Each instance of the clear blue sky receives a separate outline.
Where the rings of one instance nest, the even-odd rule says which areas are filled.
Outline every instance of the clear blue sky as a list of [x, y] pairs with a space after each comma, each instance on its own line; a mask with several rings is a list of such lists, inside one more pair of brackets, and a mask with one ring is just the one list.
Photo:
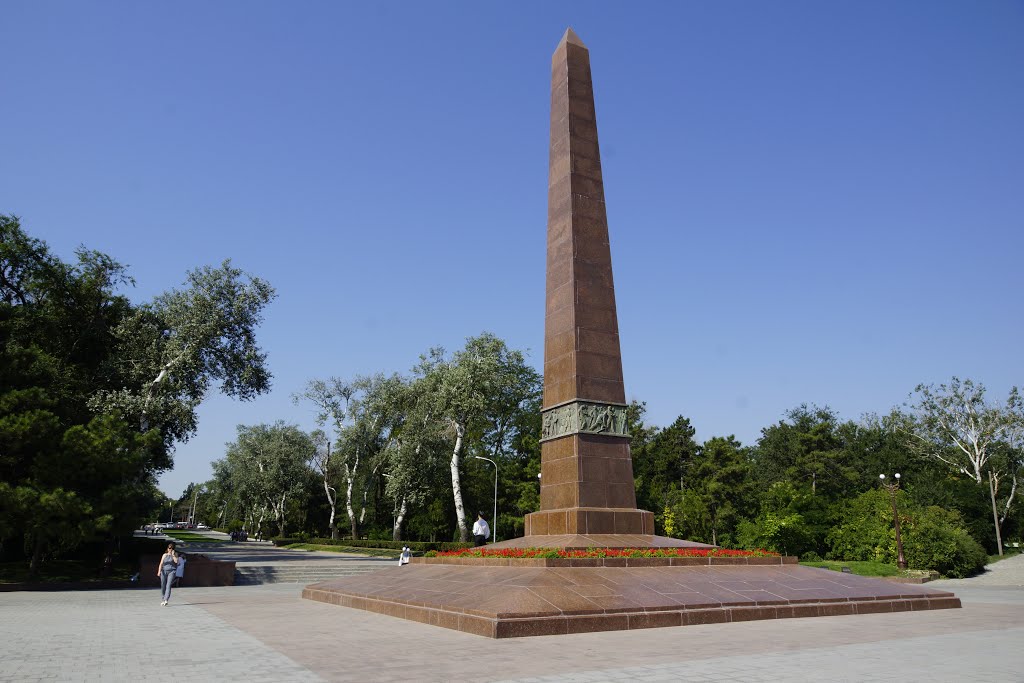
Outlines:
[[691, 417], [700, 438], [733, 433], [746, 444], [802, 401], [831, 406], [847, 419], [897, 406], [918, 382], [940, 382], [955, 374], [983, 382], [997, 399], [1024, 380], [1022, 307], [1024, 235], [1024, 3], [1019, 1], [555, 3], [8, 2], [0, 6], [5, 52], [0, 64], [0, 211], [20, 215], [26, 228], [68, 259], [80, 242], [130, 264], [139, 301], [181, 283], [188, 269], [232, 257], [236, 265], [269, 280], [280, 291], [260, 333], [275, 379], [273, 393], [248, 404], [214, 397], [202, 408], [199, 435], [177, 449], [176, 468], [160, 480], [169, 495], [206, 478], [236, 426], [283, 419], [311, 429], [313, 413], [289, 399], [312, 377], [406, 370], [432, 344], [454, 349], [468, 336], [491, 330], [542, 363], [550, 54], [571, 24], [591, 50], [628, 397], [647, 401], [650, 421], [665, 426], [680, 414]]

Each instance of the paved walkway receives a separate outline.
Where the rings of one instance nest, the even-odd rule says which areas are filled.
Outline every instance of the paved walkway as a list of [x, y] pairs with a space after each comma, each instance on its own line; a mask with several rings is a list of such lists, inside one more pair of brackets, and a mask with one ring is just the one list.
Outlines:
[[[211, 531], [189, 531], [188, 533], [209, 537], [213, 542], [203, 543], [194, 541], [185, 543], [163, 534], [149, 535], [148, 537], [177, 542], [179, 548], [185, 552], [200, 553], [212, 559], [235, 561], [238, 566], [253, 565], [284, 565], [296, 563], [318, 564], [336, 562], [344, 563], [363, 562], [383, 566], [396, 561], [386, 558], [375, 558], [359, 554], [315, 551], [295, 550], [276, 547], [269, 541], [219, 542], [230, 538], [226, 533]], [[136, 537], [147, 538], [142, 532], [135, 532]]]
[[973, 579], [936, 583], [960, 595], [965, 608], [958, 610], [752, 622], [495, 641], [379, 615], [301, 600], [295, 584], [176, 590], [170, 606], [161, 608], [156, 590], [0, 594], [0, 681], [131, 681], [204, 680], [247, 681], [812, 681], [1024, 681], [1024, 555], [996, 564], [994, 571]]

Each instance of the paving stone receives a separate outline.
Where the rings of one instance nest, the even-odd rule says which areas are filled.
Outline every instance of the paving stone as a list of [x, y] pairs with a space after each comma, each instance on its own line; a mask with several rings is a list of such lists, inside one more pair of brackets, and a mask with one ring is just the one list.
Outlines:
[[1016, 583], [1024, 572], [1024, 556], [999, 562], [1000, 571], [973, 579], [937, 582], [935, 587], [955, 592], [963, 601], [964, 609], [720, 624], [491, 641], [461, 632], [300, 599], [300, 586], [285, 584], [240, 587], [186, 588], [175, 591], [171, 606], [160, 608], [157, 590], [139, 590], [0, 594], [0, 681], [166, 681], [169, 666], [176, 680], [260, 681], [514, 681], [525, 683], [564, 681], [848, 681], [924, 681], [928, 683], [1024, 681], [1024, 588]]

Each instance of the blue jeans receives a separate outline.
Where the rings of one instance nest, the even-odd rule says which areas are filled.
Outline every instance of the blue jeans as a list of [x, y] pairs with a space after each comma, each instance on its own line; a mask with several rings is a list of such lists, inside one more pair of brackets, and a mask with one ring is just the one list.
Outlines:
[[161, 585], [162, 601], [170, 601], [172, 585], [174, 581], [176, 571], [174, 568], [166, 571], [161, 572], [160, 577]]

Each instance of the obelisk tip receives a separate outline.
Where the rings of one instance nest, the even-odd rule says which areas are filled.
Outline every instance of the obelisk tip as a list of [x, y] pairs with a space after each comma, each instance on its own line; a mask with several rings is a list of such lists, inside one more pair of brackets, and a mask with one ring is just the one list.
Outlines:
[[561, 40], [558, 47], [566, 43], [575, 45], [586, 49], [586, 46], [575, 32], [574, 32], [570, 26], [566, 31]]

